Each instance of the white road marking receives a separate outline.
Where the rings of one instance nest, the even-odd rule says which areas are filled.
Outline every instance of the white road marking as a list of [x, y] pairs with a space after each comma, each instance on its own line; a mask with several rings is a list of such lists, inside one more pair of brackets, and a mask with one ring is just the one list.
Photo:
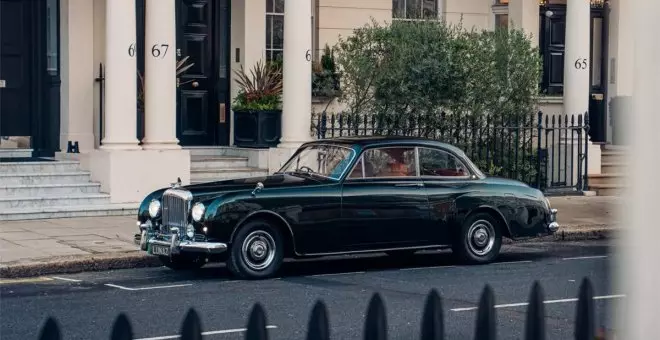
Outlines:
[[174, 285], [158, 286], [144, 287], [136, 288], [132, 288], [119, 285], [111, 284], [105, 284], [105, 286], [116, 288], [123, 290], [134, 291], [149, 290], [158, 289], [175, 288], [179, 287], [192, 286], [192, 284], [184, 284]]
[[[544, 301], [544, 304], [551, 304], [572, 302], [576, 302], [579, 300], [576, 298], [568, 298], [566, 299], [548, 300]], [[593, 299], [596, 300], [603, 300], [621, 298], [627, 297], [623, 294], [618, 294], [616, 295], [595, 296]], [[526, 306], [529, 304], [526, 302], [522, 303], [515, 303], [495, 305], [495, 308], [506, 308], [513, 307]], [[469, 311], [478, 309], [478, 307], [466, 307], [462, 308], [456, 308], [450, 310], [456, 312]]]
[[74, 282], [82, 282], [82, 280], [66, 278], [62, 277], [58, 277], [52, 276], [54, 277], [50, 277], [53, 279], [65, 281]]
[[[239, 328], [235, 329], [231, 329], [221, 330], [202, 332], [201, 334], [204, 336], [224, 334], [241, 333], [248, 330], [245, 328]], [[180, 338], [180, 335], [167, 335], [169, 336], [164, 336], [144, 338], [134, 339], [137, 340], [160, 340], [175, 339]], [[278, 327], [274, 325], [267, 325], [266, 328], [269, 329], [275, 329]]]
[[399, 270], [417, 270], [430, 269], [449, 268], [454, 268], [457, 266], [449, 265], [447, 266], [439, 266], [421, 267], [402, 268]]
[[518, 261], [513, 261], [497, 262], [491, 263], [495, 265], [506, 264], [514, 264], [527, 263], [531, 263], [534, 261], [528, 260], [522, 260]]
[[359, 271], [357, 272], [352, 272], [334, 273], [323, 274], [309, 275], [312, 277], [316, 277], [333, 276], [345, 275], [356, 274], [363, 274], [367, 272], [363, 271]]
[[574, 257], [562, 258], [562, 260], [575, 260], [592, 259], [598, 259], [605, 258], [609, 257], [605, 255], [601, 255], [599, 256], [588, 256]]

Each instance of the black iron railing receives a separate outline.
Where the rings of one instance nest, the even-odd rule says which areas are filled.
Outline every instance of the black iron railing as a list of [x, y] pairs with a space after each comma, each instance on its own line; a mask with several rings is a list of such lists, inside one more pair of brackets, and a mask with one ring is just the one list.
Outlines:
[[104, 125], [103, 127], [104, 119], [104, 111], [105, 105], [104, 101], [105, 87], [105, 72], [104, 65], [100, 62], [98, 71], [98, 75], [94, 81], [99, 83], [99, 89], [98, 87], [99, 95], [99, 132], [98, 136], [99, 140], [99, 145], [101, 145], [104, 137]]
[[[589, 278], [584, 278], [579, 289], [574, 327], [575, 340], [594, 340], [598, 334], [595, 324], [595, 314], [593, 288]], [[436, 290], [432, 290], [427, 297], [424, 308], [419, 340], [437, 340], [446, 339], [442, 299]], [[524, 335], [527, 340], [545, 340], [546, 332], [543, 288], [535, 281], [528, 300]], [[496, 309], [493, 290], [487, 285], [482, 292], [477, 311], [474, 339], [482, 340], [496, 339], [497, 331]], [[383, 340], [388, 338], [388, 332], [385, 306], [381, 296], [377, 293], [372, 297], [368, 307], [364, 325], [363, 340]], [[318, 301], [313, 309], [309, 320], [306, 340], [330, 340], [330, 332], [328, 311], [324, 301]], [[269, 338], [265, 311], [259, 303], [252, 307], [243, 339], [252, 340], [265, 340]], [[203, 332], [201, 319], [194, 309], [189, 310], [181, 326], [180, 339], [185, 340], [202, 339]], [[132, 326], [127, 316], [122, 313], [117, 317], [110, 335], [110, 340], [134, 340]], [[49, 318], [41, 329], [40, 340], [49, 340], [62, 339], [62, 331], [55, 318]]]
[[580, 192], [587, 189], [588, 144], [587, 139], [589, 128], [588, 113], [576, 115], [546, 115], [542, 113], [513, 117], [495, 116], [465, 116], [442, 113], [438, 114], [379, 115], [366, 114], [329, 113], [313, 114], [311, 127], [313, 135], [320, 139], [355, 136], [412, 136], [434, 139], [460, 147], [484, 172], [490, 175], [516, 179], [537, 187], [546, 192], [563, 191]]

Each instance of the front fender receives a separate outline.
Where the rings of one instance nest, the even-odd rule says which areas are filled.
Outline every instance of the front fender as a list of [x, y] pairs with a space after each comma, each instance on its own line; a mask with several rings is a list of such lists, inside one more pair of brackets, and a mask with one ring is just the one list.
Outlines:
[[138, 209], [137, 218], [140, 223], [143, 223], [150, 219], [149, 212], [149, 205], [152, 199], [160, 199], [162, 195], [168, 188], [161, 188], [147, 195], [142, 201]]

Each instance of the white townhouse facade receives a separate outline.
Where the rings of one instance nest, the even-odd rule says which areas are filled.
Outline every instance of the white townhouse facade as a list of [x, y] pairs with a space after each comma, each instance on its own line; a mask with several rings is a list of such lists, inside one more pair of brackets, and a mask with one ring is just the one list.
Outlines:
[[[530, 33], [543, 56], [542, 111], [553, 113], [589, 111], [592, 123], [590, 173], [600, 174], [599, 144], [617, 144], [609, 102], [632, 95], [632, 44], [630, 11], [622, 0], [169, 0], [0, 0], [0, 159], [17, 158], [0, 176], [0, 218], [4, 206], [7, 215], [44, 217], [90, 215], [92, 210], [119, 213], [137, 205], [143, 196], [180, 178], [184, 184], [224, 175], [231, 176], [262, 174], [275, 169], [302, 143], [310, 139], [311, 111], [326, 104], [311, 95], [311, 61], [319, 59], [326, 44], [331, 45], [370, 21], [414, 20], [410, 13], [435, 13], [439, 18], [471, 28], [486, 29], [512, 24]], [[233, 72], [242, 66], [248, 69], [261, 60], [269, 60], [283, 57], [284, 92], [280, 144], [273, 148], [245, 149], [235, 147], [233, 133], [235, 119], [231, 104], [238, 91]], [[80, 198], [80, 205], [72, 208], [45, 202], [52, 198]], [[193, 65], [183, 75], [176, 75], [176, 63], [185, 57]], [[55, 158], [62, 164], [59, 170], [40, 163], [38, 157]], [[3, 198], [18, 197], [26, 203], [2, 206]], [[51, 179], [40, 181], [27, 179], [26, 171], [34, 178], [45, 171]], [[138, 72], [144, 75], [144, 94], [136, 81]], [[143, 111], [136, 106], [137, 96], [143, 96]], [[89, 181], [87, 191], [77, 190], [75, 186], [84, 187]], [[215, 163], [203, 162], [215, 157]]]

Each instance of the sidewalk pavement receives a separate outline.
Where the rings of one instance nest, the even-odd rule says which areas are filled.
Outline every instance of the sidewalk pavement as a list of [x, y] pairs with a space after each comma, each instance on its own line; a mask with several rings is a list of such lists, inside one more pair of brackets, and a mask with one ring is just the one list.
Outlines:
[[[134, 216], [112, 216], [110, 217], [92, 217], [0, 222], [0, 278], [11, 278], [84, 271], [129, 268], [161, 265], [158, 259], [138, 250], [138, 246], [133, 243], [134, 235], [137, 231]], [[552, 207], [558, 209], [558, 220], [561, 229], [557, 234], [538, 240], [543, 242], [551, 241], [596, 239], [608, 237], [616, 228], [615, 216], [617, 207], [622, 201], [620, 197], [582, 196], [570, 196], [568, 197], [550, 197]]]

